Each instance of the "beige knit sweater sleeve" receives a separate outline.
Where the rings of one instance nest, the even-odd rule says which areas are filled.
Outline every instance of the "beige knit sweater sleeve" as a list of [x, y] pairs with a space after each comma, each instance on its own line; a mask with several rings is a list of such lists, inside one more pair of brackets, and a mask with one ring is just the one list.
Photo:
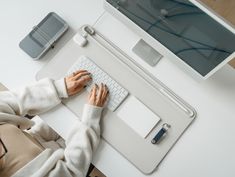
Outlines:
[[[97, 107], [90, 105], [85, 105], [81, 121], [79, 121], [72, 127], [68, 137], [66, 140], [66, 150], [60, 149], [54, 152], [52, 150], [48, 149], [43, 152], [40, 155], [17, 172], [14, 176], [21, 177], [27, 176], [42, 177], [46, 176], [53, 177], [85, 177], [89, 166], [92, 160], [93, 153], [99, 144], [100, 136], [100, 127], [99, 123], [102, 111], [102, 107]], [[22, 117], [27, 114], [33, 115], [42, 113], [52, 108], [60, 103], [62, 98], [68, 96], [65, 86], [64, 80], [54, 81], [50, 79], [43, 79], [43, 80], [27, 86], [20, 89], [8, 91], [0, 92], [0, 123], [6, 122], [14, 124], [18, 126], [22, 129], [26, 129], [32, 126], [32, 121]], [[60, 115], [63, 116], [67, 115]]]
[[51, 79], [46, 78], [39, 81], [26, 86], [15, 90], [7, 91], [0, 92], [0, 112], [3, 113], [16, 115], [21, 116], [27, 115], [25, 114], [34, 115], [39, 114], [48, 110], [57, 105], [61, 102], [61, 98], [66, 97], [68, 97], [67, 94], [64, 82], [64, 79], [59, 80], [55, 81]]

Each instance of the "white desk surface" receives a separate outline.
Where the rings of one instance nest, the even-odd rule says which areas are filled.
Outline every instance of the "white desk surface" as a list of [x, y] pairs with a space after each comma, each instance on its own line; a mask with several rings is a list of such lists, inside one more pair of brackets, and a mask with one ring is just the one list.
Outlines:
[[[196, 82], [171, 63], [166, 59], [161, 60], [159, 64], [153, 68], [149, 67], [131, 52], [131, 47], [139, 38], [119, 22], [106, 13], [103, 18], [97, 23], [96, 28], [145, 67], [170, 88], [194, 107], [198, 111], [198, 116], [192, 126], [187, 130], [161, 164], [156, 172], [151, 175], [153, 177], [170, 177], [174, 176], [189, 177], [219, 177], [223, 176], [230, 177], [235, 177], [235, 140], [234, 136], [235, 132], [235, 71], [230, 66], [226, 65], [212, 77], [206, 81], [201, 83]], [[38, 70], [46, 64], [81, 25], [86, 24], [93, 24], [103, 11], [102, 4], [102, 0], [33, 0], [24, 0], [18, 1], [12, 0], [2, 1], [0, 3], [0, 19], [1, 23], [0, 34], [0, 81], [11, 89], [20, 85], [33, 81]], [[56, 48], [48, 53], [41, 61], [32, 61], [26, 54], [22, 52], [18, 46], [19, 42], [31, 29], [35, 25], [50, 11], [55, 11], [60, 15], [68, 22], [72, 29], [62, 38]], [[101, 141], [99, 148], [94, 158], [94, 164], [109, 177], [146, 177], [140, 172], [117, 152], [105, 142]], [[62, 108], [43, 116], [47, 122], [55, 128], [61, 134], [66, 135], [66, 128], [74, 121], [72, 113], [64, 107], [58, 106]], [[63, 113], [67, 117], [60, 117]], [[65, 127], [62, 122], [67, 122]]]

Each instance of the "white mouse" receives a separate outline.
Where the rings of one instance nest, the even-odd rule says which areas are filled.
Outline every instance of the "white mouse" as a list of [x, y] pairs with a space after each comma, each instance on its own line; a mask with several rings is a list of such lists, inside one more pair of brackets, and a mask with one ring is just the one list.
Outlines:
[[78, 32], [73, 38], [73, 39], [79, 46], [84, 47], [87, 43], [88, 42], [86, 38], [80, 34]]

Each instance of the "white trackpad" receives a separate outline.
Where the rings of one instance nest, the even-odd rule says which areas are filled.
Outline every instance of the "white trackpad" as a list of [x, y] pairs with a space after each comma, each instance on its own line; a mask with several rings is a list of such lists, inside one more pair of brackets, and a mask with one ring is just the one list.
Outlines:
[[130, 96], [121, 106], [121, 108], [116, 111], [118, 116], [119, 117], [131, 128], [142, 137], [145, 138], [149, 133], [161, 119], [149, 109], [142, 103], [136, 98], [134, 96]]

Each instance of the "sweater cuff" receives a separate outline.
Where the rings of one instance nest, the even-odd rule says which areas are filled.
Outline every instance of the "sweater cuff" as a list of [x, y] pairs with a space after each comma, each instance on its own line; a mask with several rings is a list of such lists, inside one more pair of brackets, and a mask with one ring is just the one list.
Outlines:
[[57, 91], [59, 97], [62, 98], [68, 98], [68, 95], [65, 83], [64, 78], [54, 81], [54, 84]]
[[91, 124], [92, 122], [96, 122], [98, 121], [99, 123], [101, 115], [103, 108], [104, 107], [99, 107], [87, 104], [86, 103], [83, 110], [82, 121], [83, 122], [89, 124]]

